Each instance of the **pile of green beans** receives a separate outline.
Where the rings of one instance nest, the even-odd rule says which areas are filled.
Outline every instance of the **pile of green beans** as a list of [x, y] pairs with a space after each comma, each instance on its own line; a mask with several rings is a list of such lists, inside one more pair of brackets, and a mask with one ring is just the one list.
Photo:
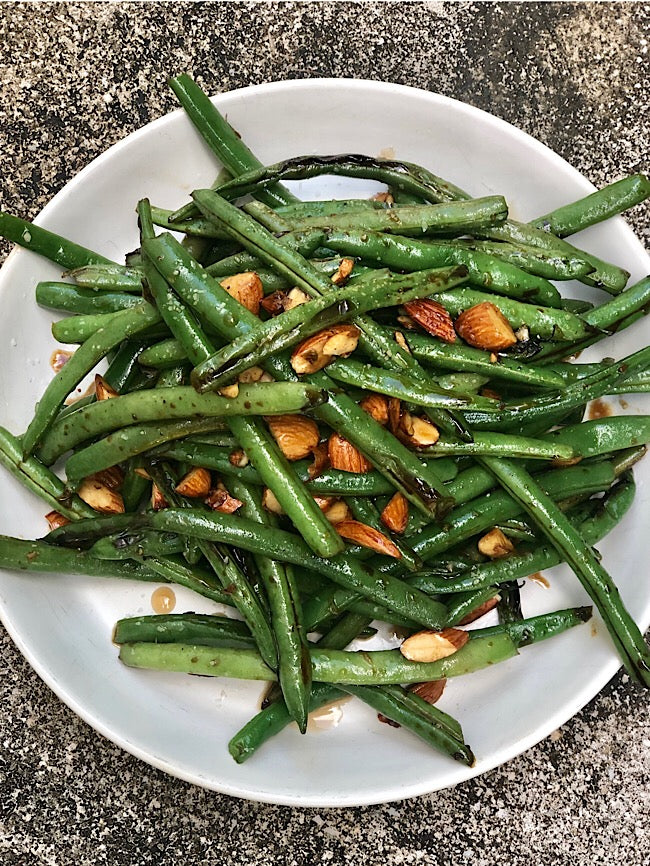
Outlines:
[[[516, 656], [520, 648], [580, 625], [592, 615], [586, 606], [524, 618], [518, 580], [566, 561], [604, 621], [626, 670], [636, 682], [650, 687], [650, 652], [593, 545], [616, 527], [634, 503], [633, 467], [650, 444], [650, 416], [634, 415], [583, 420], [586, 403], [610, 395], [650, 391], [650, 347], [621, 360], [572, 365], [563, 359], [637, 321], [650, 306], [650, 276], [628, 287], [628, 272], [568, 243], [566, 238], [650, 197], [650, 182], [638, 173], [525, 224], [511, 220], [501, 195], [476, 198], [417, 164], [353, 154], [296, 157], [264, 167], [189, 75], [178, 75], [169, 85], [222, 168], [216, 181], [174, 212], [138, 201], [140, 247], [121, 264], [9, 214], [0, 213], [0, 234], [65, 268], [62, 280], [37, 284], [36, 303], [68, 315], [53, 325], [54, 338], [80, 346], [48, 385], [25, 432], [17, 437], [0, 427], [0, 464], [47, 505], [57, 526], [39, 541], [0, 537], [0, 568], [179, 584], [239, 615], [185, 613], [121, 618], [113, 633], [122, 663], [137, 668], [273, 682], [264, 708], [231, 738], [230, 753], [240, 763], [293, 720], [304, 734], [310, 712], [349, 693], [449, 757], [471, 767], [475, 759], [458, 722], [406, 686], [471, 673]], [[409, 659], [392, 643], [357, 644], [373, 619], [412, 634], [462, 628], [494, 603], [497, 625], [467, 629], [466, 643], [445, 657]], [[385, 200], [298, 201], [282, 182], [328, 175], [371, 179], [390, 188]], [[456, 318], [483, 304], [513, 333], [508, 350], [454, 326]], [[567, 296], [554, 284], [571, 280], [598, 287], [615, 296], [595, 306]], [[67, 406], [66, 400], [104, 359], [109, 363], [94, 393]], [[65, 481], [50, 468], [63, 461]]]

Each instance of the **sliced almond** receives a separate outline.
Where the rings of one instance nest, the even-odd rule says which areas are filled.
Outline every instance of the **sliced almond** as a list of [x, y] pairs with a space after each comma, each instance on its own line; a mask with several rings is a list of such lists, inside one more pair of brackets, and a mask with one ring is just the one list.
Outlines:
[[207, 496], [211, 489], [211, 474], [207, 469], [200, 467], [195, 467], [187, 473], [175, 487], [176, 492], [184, 496], [191, 498], [203, 498]]
[[339, 500], [331, 504], [328, 508], [324, 509], [325, 516], [329, 522], [335, 525], [348, 520], [352, 520], [352, 514], [347, 504], [343, 500]]
[[460, 621], [459, 625], [466, 625], [473, 622], [486, 614], [498, 604], [499, 600], [499, 596], [496, 596], [484, 602], [468, 614]]
[[124, 503], [121, 495], [115, 490], [98, 481], [94, 475], [83, 480], [77, 492], [80, 498], [96, 511], [106, 514], [110, 514], [125, 513]]
[[373, 417], [374, 420], [382, 426], [386, 426], [389, 420], [388, 409], [389, 403], [387, 397], [380, 394], [372, 393], [365, 397], [360, 404], [361, 408]]
[[408, 502], [402, 493], [396, 492], [384, 508], [381, 514], [381, 521], [389, 530], [398, 533], [403, 533], [407, 527], [409, 515]]
[[398, 331], [394, 331], [394, 336], [395, 340], [400, 347], [409, 354], [411, 354], [411, 351], [404, 336], [402, 332]]
[[288, 292], [282, 290], [278, 290], [267, 295], [261, 300], [260, 305], [269, 315], [274, 316], [278, 315], [287, 309], [288, 296]]
[[455, 328], [458, 335], [469, 345], [486, 350], [497, 351], [508, 348], [516, 344], [517, 339], [511, 325], [499, 309], [493, 304], [489, 302], [483, 302], [466, 310], [456, 319]]
[[405, 412], [401, 418], [398, 435], [401, 440], [412, 447], [418, 448], [433, 445], [439, 440], [439, 431], [431, 422], [418, 416]]
[[401, 314], [397, 316], [397, 321], [407, 330], [416, 330], [417, 326], [414, 320], [406, 314]]
[[311, 419], [300, 415], [290, 414], [271, 416], [266, 418], [269, 428], [285, 457], [291, 461], [302, 459], [308, 456], [318, 444], [320, 439], [320, 434], [317, 424]]
[[431, 705], [435, 704], [443, 694], [447, 680], [441, 679], [411, 685], [408, 690], [417, 695]]
[[97, 401], [102, 401], [108, 399], [114, 398], [119, 396], [118, 392], [108, 384], [104, 378], [100, 375], [96, 373], [95, 378], [95, 392]]
[[239, 393], [239, 384], [236, 382], [218, 390], [218, 394], [229, 399], [233, 399], [237, 397]]
[[211, 491], [204, 501], [212, 510], [222, 513], [230, 514], [236, 512], [243, 504], [243, 502], [234, 497], [222, 485]]
[[402, 558], [401, 553], [395, 544], [385, 535], [373, 527], [356, 520], [344, 520], [335, 524], [336, 531], [344, 538], [356, 544], [373, 550], [378, 553], [398, 559]]
[[260, 303], [263, 297], [263, 286], [260, 277], [254, 272], [244, 272], [221, 280], [220, 284], [231, 296], [255, 315], [259, 314]]
[[285, 307], [285, 311], [288, 311], [296, 307], [305, 304], [311, 299], [307, 294], [297, 287], [293, 287], [288, 293], [287, 298], [287, 302]]
[[404, 657], [412, 661], [429, 663], [450, 656], [463, 646], [469, 638], [468, 632], [454, 628], [446, 628], [439, 632], [427, 630], [422, 631], [410, 636], [400, 645], [400, 651]]
[[483, 536], [478, 542], [478, 550], [484, 555], [494, 559], [503, 557], [514, 551], [514, 546], [511, 541], [499, 528], [495, 527]]
[[50, 530], [54, 530], [70, 523], [69, 519], [57, 511], [53, 510], [46, 514], [45, 517], [48, 523]]
[[372, 465], [358, 449], [346, 439], [338, 434], [334, 433], [330, 437], [328, 441], [328, 455], [332, 468], [359, 474], [364, 473], [372, 470]]
[[390, 398], [388, 408], [389, 426], [391, 431], [395, 436], [400, 427], [401, 416], [402, 414], [401, 401], [396, 398]]
[[240, 448], [241, 449], [237, 449], [230, 453], [229, 458], [230, 464], [238, 468], [242, 468], [248, 465], [250, 461], [244, 450]]
[[264, 370], [258, 366], [253, 366], [238, 375], [238, 382], [241, 384], [249, 384], [259, 382], [261, 381], [264, 375]]
[[280, 503], [273, 492], [270, 488], [265, 488], [263, 493], [262, 504], [267, 510], [275, 514], [280, 515], [284, 514], [284, 511]]
[[109, 467], [95, 474], [93, 477], [97, 482], [104, 485], [112, 490], [119, 490], [124, 482], [125, 475], [124, 470], [118, 465]]
[[326, 511], [330, 507], [332, 506], [335, 501], [335, 496], [322, 496], [314, 495], [314, 500], [318, 506], [322, 511]]
[[394, 204], [394, 196], [389, 192], [383, 192], [375, 194], [371, 198], [371, 200], [381, 202], [390, 205]]
[[349, 258], [343, 258], [340, 262], [336, 273], [332, 276], [331, 281], [338, 286], [344, 285], [352, 272], [355, 264], [353, 259]]
[[308, 474], [310, 479], [316, 478], [328, 468], [330, 464], [328, 452], [327, 443], [319, 443], [312, 451], [313, 460], [312, 464], [308, 467]]
[[426, 298], [412, 301], [404, 304], [404, 309], [412, 320], [428, 333], [448, 343], [453, 343], [456, 339], [453, 320], [447, 310], [439, 302]]
[[291, 357], [291, 364], [293, 368], [299, 375], [316, 372], [326, 366], [335, 357], [348, 355], [356, 349], [360, 332], [354, 325], [346, 324], [340, 324], [325, 329], [309, 337], [303, 341], [295, 348]]
[[164, 495], [158, 486], [154, 482], [152, 485], [150, 502], [152, 510], [157, 511], [162, 510], [168, 507], [168, 503]]

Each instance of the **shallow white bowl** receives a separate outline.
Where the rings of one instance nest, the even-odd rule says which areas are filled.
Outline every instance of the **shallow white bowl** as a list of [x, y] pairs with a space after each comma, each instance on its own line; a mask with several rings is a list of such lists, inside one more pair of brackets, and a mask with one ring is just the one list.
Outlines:
[[[375, 712], [355, 701], [345, 705], [339, 726], [303, 737], [290, 727], [241, 767], [227, 753], [228, 738], [255, 712], [261, 685], [128, 670], [119, 663], [110, 635], [119, 617], [150, 612], [151, 585], [65, 576], [27, 575], [0, 572], [1, 618], [21, 651], [55, 694], [98, 731], [139, 758], [185, 780], [235, 796], [297, 806], [351, 806], [390, 801], [447, 787], [497, 766], [540, 741], [588, 702], [616, 672], [619, 663], [599, 619], [543, 644], [523, 650], [518, 658], [448, 685], [440, 706], [458, 717], [478, 759], [471, 771], [433, 752], [409, 734], [377, 723]], [[449, 98], [396, 85], [352, 80], [311, 80], [255, 86], [215, 97], [215, 102], [265, 163], [300, 154], [358, 152], [419, 162], [478, 196], [503, 192], [515, 217], [528, 219], [593, 190], [589, 182], [548, 148], [499, 119]], [[134, 205], [142, 195], [167, 208], [181, 205], [193, 188], [207, 186], [216, 175], [215, 161], [180, 110], [146, 126], [107, 151], [70, 182], [43, 211], [36, 222], [117, 260], [138, 244]], [[48, 360], [55, 345], [50, 334], [51, 313], [37, 308], [32, 295], [37, 280], [57, 278], [59, 269], [26, 251], [13, 251], [0, 273], [0, 344], [5, 348], [0, 373], [0, 422], [17, 434], [24, 430], [51, 375]], [[639, 492], [631, 513], [600, 547], [633, 615], [645, 627], [650, 621], [650, 594], [643, 537], [648, 515], [648, 464], [637, 469]], [[589, 250], [630, 269], [635, 280], [650, 270], [649, 258], [622, 219], [586, 231], [577, 242]], [[1, 532], [29, 538], [44, 535], [44, 508], [3, 473]], [[526, 616], [588, 600], [567, 568], [550, 571], [550, 590], [530, 584], [523, 593]], [[340, 178], [293, 184], [300, 195], [323, 198], [371, 193], [374, 184]], [[641, 324], [607, 342], [606, 352], [620, 357], [649, 342], [647, 325]], [[176, 610], [214, 611], [214, 607], [179, 589]], [[629, 411], [641, 411], [645, 400], [631, 397]]]

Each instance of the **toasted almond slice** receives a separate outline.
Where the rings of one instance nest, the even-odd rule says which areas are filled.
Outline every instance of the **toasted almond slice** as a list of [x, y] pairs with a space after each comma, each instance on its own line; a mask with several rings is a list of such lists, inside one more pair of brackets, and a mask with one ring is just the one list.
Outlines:
[[230, 464], [239, 468], [242, 468], [248, 465], [250, 461], [243, 449], [239, 448], [230, 453], [229, 458]]
[[318, 444], [312, 451], [313, 461], [308, 470], [309, 478], [313, 479], [319, 476], [330, 464], [327, 445], [328, 444], [323, 442]]
[[346, 439], [335, 432], [330, 437], [328, 441], [328, 455], [332, 468], [359, 474], [364, 473], [372, 470], [372, 465], [359, 450]]
[[395, 331], [394, 336], [395, 340], [400, 347], [409, 354], [411, 354], [410, 348], [402, 332], [400, 331]]
[[370, 526], [361, 522], [354, 520], [344, 520], [335, 524], [336, 530], [341, 536], [355, 544], [374, 550], [379, 553], [398, 559], [402, 558], [401, 553], [395, 544], [384, 534]]
[[321, 510], [321, 511], [325, 511], [332, 506], [335, 501], [335, 496], [325, 496], [313, 495], [314, 500]]
[[498, 604], [499, 600], [499, 596], [498, 595], [484, 602], [468, 614], [460, 621], [459, 625], [466, 625], [478, 619], [486, 614]]
[[389, 418], [388, 409], [389, 402], [387, 397], [381, 394], [371, 393], [362, 400], [360, 404], [361, 408], [373, 417], [373, 419], [382, 426], [387, 426]]
[[346, 324], [339, 324], [323, 330], [309, 337], [300, 343], [294, 350], [291, 357], [291, 364], [293, 368], [299, 375], [316, 372], [326, 366], [335, 356], [347, 356], [356, 349], [360, 332], [354, 325]]
[[514, 546], [511, 541], [499, 528], [495, 527], [483, 536], [478, 542], [478, 549], [484, 555], [494, 559], [503, 557], [514, 551]]
[[285, 311], [288, 311], [296, 307], [305, 304], [311, 299], [307, 294], [297, 287], [293, 287], [288, 293], [287, 298], [287, 302], [285, 307]]
[[395, 436], [400, 427], [401, 416], [402, 412], [401, 405], [401, 401], [397, 398], [389, 398], [388, 410], [389, 426], [391, 431]]
[[347, 520], [352, 520], [352, 514], [347, 504], [342, 500], [338, 500], [324, 510], [325, 516], [329, 522], [335, 525]]
[[45, 519], [47, 520], [50, 530], [54, 530], [70, 523], [70, 520], [62, 514], [54, 510], [49, 512], [45, 515]]
[[394, 199], [393, 195], [389, 192], [380, 192], [372, 196], [371, 199], [372, 200], [385, 203], [389, 205], [394, 204]]
[[409, 515], [408, 502], [402, 493], [396, 492], [381, 513], [381, 521], [389, 530], [398, 533], [403, 533], [407, 527]]
[[124, 470], [118, 465], [109, 467], [95, 474], [93, 477], [97, 482], [104, 485], [112, 490], [119, 490], [124, 482], [125, 475]]
[[263, 309], [272, 316], [278, 315], [287, 309], [288, 297], [288, 293], [284, 290], [278, 290], [267, 295], [261, 300], [260, 304]]
[[97, 401], [102, 401], [108, 399], [114, 398], [119, 396], [118, 392], [108, 384], [104, 378], [100, 375], [96, 373], [95, 378], [95, 392]]
[[270, 488], [265, 488], [263, 493], [262, 504], [267, 510], [275, 514], [281, 515], [285, 513], [281, 505], [273, 492]]
[[217, 488], [213, 489], [205, 499], [205, 503], [213, 510], [222, 513], [231, 514], [238, 510], [243, 504], [243, 502], [234, 497], [221, 485]]
[[191, 498], [203, 498], [207, 496], [211, 489], [211, 474], [207, 469], [200, 467], [195, 467], [187, 473], [175, 487], [176, 492], [184, 496]]
[[407, 444], [413, 447], [425, 447], [435, 444], [439, 438], [439, 431], [431, 422], [418, 416], [405, 412], [402, 416], [398, 433], [399, 438]]
[[239, 393], [239, 384], [236, 382], [218, 390], [218, 394], [229, 399], [233, 399], [237, 397]]
[[442, 679], [414, 684], [409, 687], [409, 691], [417, 695], [431, 705], [435, 704], [443, 694], [447, 681], [446, 679]]
[[263, 297], [263, 286], [260, 277], [254, 272], [244, 272], [224, 279], [220, 281], [220, 285], [235, 299], [255, 315], [259, 314], [260, 303]]
[[494, 351], [506, 349], [516, 344], [517, 339], [511, 325], [499, 309], [493, 304], [489, 302], [483, 302], [464, 311], [457, 319], [455, 325], [456, 331], [461, 338], [470, 345], [479, 348]]
[[397, 315], [397, 321], [407, 330], [416, 330], [417, 326], [414, 320], [410, 316], [403, 314]]
[[404, 308], [408, 315], [413, 320], [423, 329], [430, 334], [448, 343], [455, 343], [456, 337], [453, 321], [447, 310], [439, 303], [431, 299], [425, 298], [405, 303]]
[[336, 273], [332, 276], [331, 281], [338, 286], [344, 285], [351, 273], [354, 267], [354, 260], [350, 258], [342, 258]]
[[463, 646], [469, 638], [468, 632], [454, 628], [446, 628], [439, 632], [427, 630], [422, 631], [410, 636], [400, 645], [400, 651], [404, 657], [412, 661], [423, 662], [433, 662], [451, 655]]
[[302, 459], [308, 456], [318, 444], [320, 439], [320, 434], [317, 424], [311, 419], [297, 414], [284, 414], [273, 416], [268, 416], [266, 420], [270, 430], [284, 455], [291, 461]]
[[110, 488], [97, 480], [94, 475], [83, 480], [77, 492], [80, 498], [96, 511], [106, 514], [116, 514], [125, 512], [124, 503], [122, 497], [117, 491]]
[[152, 483], [151, 496], [150, 500], [152, 509], [156, 511], [162, 510], [168, 507], [168, 503], [164, 495], [158, 486], [154, 483]]
[[238, 383], [245, 384], [255, 383], [261, 381], [265, 371], [259, 366], [252, 366], [238, 375]]

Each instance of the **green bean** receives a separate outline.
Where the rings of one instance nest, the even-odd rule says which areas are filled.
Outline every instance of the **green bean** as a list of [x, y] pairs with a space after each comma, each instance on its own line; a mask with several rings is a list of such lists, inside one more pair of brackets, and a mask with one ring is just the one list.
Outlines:
[[457, 626], [461, 624], [465, 618], [469, 616], [483, 604], [495, 597], [496, 590], [493, 586], [467, 592], [459, 593], [449, 597], [448, 608], [448, 626]]
[[146, 567], [155, 573], [166, 582], [183, 586], [212, 601], [229, 606], [234, 605], [232, 593], [228, 588], [224, 588], [212, 569], [202, 568], [196, 565], [191, 565], [179, 557], [168, 556], [168, 557], [155, 558], [151, 557], [143, 561]]
[[143, 274], [140, 267], [136, 268], [109, 263], [105, 264], [100, 263], [87, 265], [71, 270], [64, 275], [73, 278], [79, 287], [97, 290], [115, 292], [129, 292], [141, 294], [143, 286]]
[[4, 212], [0, 211], [0, 237], [19, 245], [34, 252], [67, 269], [80, 267], [84, 265], [100, 263], [113, 264], [110, 260], [101, 255], [32, 223]]
[[507, 217], [507, 205], [502, 196], [488, 196], [481, 198], [464, 201], [434, 204], [397, 206], [386, 210], [367, 210], [358, 214], [344, 213], [291, 219], [291, 231], [304, 231], [315, 228], [337, 231], [353, 231], [358, 230], [382, 232], [406, 236], [433, 233], [454, 233], [459, 235], [499, 223]]
[[159, 321], [159, 315], [156, 309], [144, 301], [140, 306], [113, 314], [115, 318], [106, 327], [101, 329], [78, 349], [57, 375], [50, 382], [39, 403], [34, 416], [23, 438], [23, 448], [26, 456], [32, 454], [49, 428], [67, 396], [106, 354], [125, 339], [138, 333]]
[[168, 368], [162, 371], [157, 375], [155, 388], [160, 388], [179, 387], [185, 385], [189, 378], [190, 368], [186, 365], [181, 364], [176, 366]]
[[171, 368], [177, 367], [178, 365], [188, 361], [186, 353], [182, 345], [174, 338], [169, 338], [153, 345], [144, 350], [139, 358], [139, 362], [142, 366], [165, 370]]
[[365, 212], [369, 210], [383, 210], [392, 207], [385, 202], [375, 199], [331, 199], [329, 200], [307, 201], [297, 201], [290, 204], [277, 206], [275, 209], [278, 214], [288, 219], [318, 216], [328, 216], [333, 214]]
[[481, 458], [501, 483], [531, 516], [574, 571], [600, 612], [627, 671], [640, 684], [650, 687], [650, 653], [637, 626], [625, 607], [613, 581], [579, 533], [553, 501], [540, 487], [524, 468], [506, 459]]
[[352, 512], [354, 519], [372, 527], [390, 538], [401, 554], [401, 560], [410, 571], [415, 571], [422, 567], [422, 560], [414, 554], [408, 544], [404, 542], [398, 533], [390, 532], [380, 519], [380, 514], [374, 503], [365, 497], [348, 497], [346, 501]]
[[[536, 364], [546, 364], [564, 360], [570, 356], [577, 356], [584, 350], [610, 335], [611, 331], [598, 332], [586, 339], [571, 343], [554, 344], [550, 343], [543, 345], [539, 352], [535, 355]], [[616, 324], [616, 332], [622, 331], [641, 319], [646, 315], [645, 311], [640, 310], [619, 320]]]
[[237, 397], [229, 398], [213, 394], [198, 395], [190, 386], [168, 387], [133, 393], [94, 403], [55, 423], [43, 439], [39, 451], [40, 458], [49, 466], [63, 454], [88, 439], [137, 424], [152, 422], [166, 423], [176, 419], [224, 418], [228, 416], [253, 414], [266, 415], [296, 412], [310, 408], [325, 398], [326, 394], [310, 386], [297, 383], [257, 383], [241, 386]]
[[[472, 639], [454, 654], [436, 662], [424, 663], [409, 661], [397, 650], [350, 652], [313, 648], [311, 652], [314, 681], [338, 684], [364, 685], [407, 684], [464, 675], [505, 660], [517, 655], [516, 645], [507, 634], [494, 634], [494, 636]], [[136, 643], [121, 645], [120, 658], [127, 666], [204, 675], [270, 681], [275, 680], [275, 675], [254, 650], [204, 647], [197, 645]]]
[[464, 265], [468, 270], [468, 283], [507, 296], [557, 307], [560, 297], [558, 291], [548, 280], [527, 273], [520, 268], [480, 251], [467, 248], [451, 242], [433, 242], [369, 232], [365, 230], [329, 232], [327, 238], [327, 244], [340, 253], [358, 257], [365, 261], [403, 271], [411, 271], [443, 266]]
[[210, 614], [182, 613], [173, 614], [141, 616], [122, 619], [117, 622], [113, 634], [113, 642], [119, 644], [137, 642], [172, 643], [195, 643], [208, 646], [254, 647], [255, 645], [248, 626], [243, 622], [226, 617]]
[[632, 174], [576, 201], [558, 208], [534, 220], [531, 224], [540, 229], [550, 232], [559, 237], [566, 237], [618, 214], [646, 200], [650, 195], [650, 181], [642, 174]]
[[593, 457], [650, 443], [650, 416], [638, 416], [632, 415], [590, 420], [546, 434], [541, 438], [550, 442], [568, 444], [580, 457]]
[[593, 272], [594, 268], [582, 257], [567, 251], [545, 250], [532, 246], [484, 240], [455, 240], [454, 243], [466, 248], [490, 255], [514, 265], [531, 274], [550, 280], [564, 280], [577, 279]]
[[157, 207], [151, 207], [153, 224], [169, 231], [179, 232], [184, 233], [192, 238], [209, 239], [224, 239], [229, 237], [224, 232], [215, 227], [215, 225], [205, 218], [195, 217], [191, 219], [178, 221], [171, 218], [172, 211]]
[[495, 433], [475, 433], [473, 443], [458, 443], [451, 441], [439, 440], [433, 445], [420, 449], [425, 456], [463, 456], [484, 455], [545, 460], [569, 460], [577, 453], [568, 440], [565, 444], [562, 438], [553, 437], [547, 444], [543, 437], [539, 439]]
[[[237, 273], [252, 271], [258, 272], [268, 265], [255, 254], [246, 251], [234, 254], [210, 265], [206, 269], [207, 273], [214, 277], [227, 277]], [[283, 245], [308, 258], [315, 254], [316, 250], [322, 245], [325, 239], [325, 232], [318, 230], [307, 232], [290, 233], [283, 235], [282, 240]], [[286, 283], [292, 284], [291, 278], [284, 278]]]
[[626, 289], [610, 301], [584, 313], [582, 317], [587, 324], [595, 328], [606, 331], [616, 331], [618, 324], [632, 314], [639, 312], [646, 312], [650, 306], [650, 276], [647, 276], [634, 285]]
[[142, 463], [144, 462], [139, 458], [134, 458], [128, 462], [122, 486], [120, 491], [126, 512], [132, 512], [137, 511], [145, 495], [149, 489], [149, 481], [144, 477], [135, 471], [136, 468], [143, 468]]
[[44, 281], [37, 284], [35, 291], [36, 300], [39, 305], [50, 309], [82, 314], [105, 313], [110, 313], [138, 305], [142, 300], [135, 295], [126, 293], [108, 292], [97, 292], [61, 282]]
[[[291, 566], [267, 557], [257, 556], [256, 563], [265, 588], [271, 615], [271, 625], [276, 639], [278, 654], [278, 678], [286, 706], [302, 733], [306, 731], [311, 685], [311, 667], [306, 635], [302, 623], [302, 610], [298, 591]], [[273, 516], [263, 507], [260, 492], [240, 481], [232, 481], [232, 493], [243, 502], [242, 516], [267, 526], [277, 526]]]

